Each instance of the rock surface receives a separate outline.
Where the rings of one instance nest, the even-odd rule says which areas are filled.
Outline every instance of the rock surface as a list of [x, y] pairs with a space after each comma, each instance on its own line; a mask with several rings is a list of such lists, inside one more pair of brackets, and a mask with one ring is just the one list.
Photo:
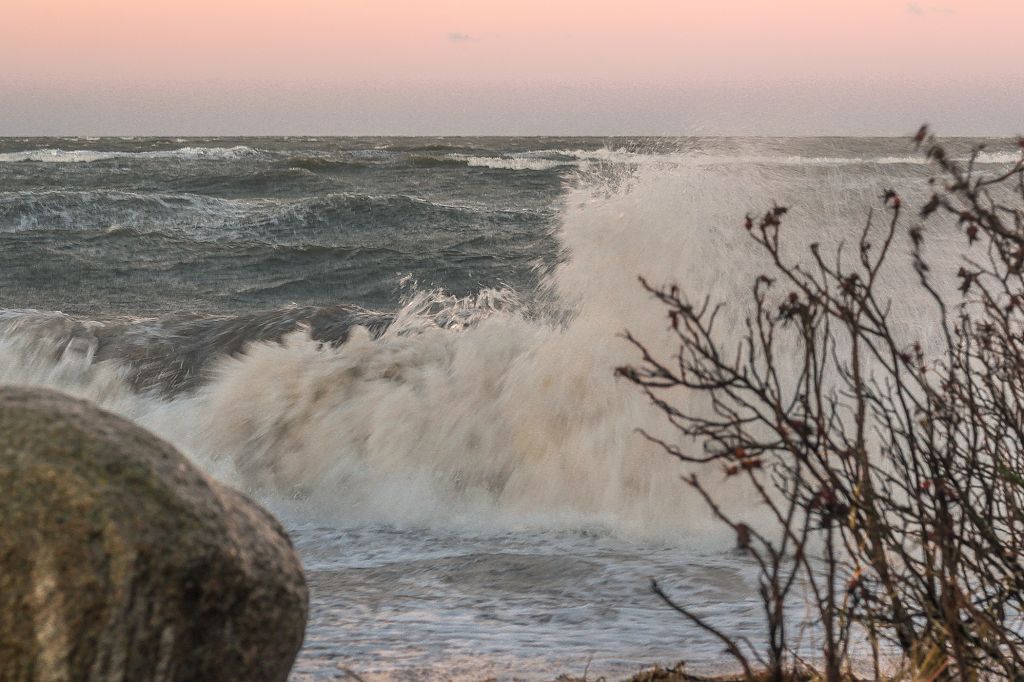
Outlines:
[[0, 388], [0, 680], [257, 681], [284, 680], [302, 643], [308, 608], [308, 595], [300, 563], [287, 536], [274, 518], [244, 496], [213, 482], [168, 444], [135, 425], [86, 403], [49, 390]]

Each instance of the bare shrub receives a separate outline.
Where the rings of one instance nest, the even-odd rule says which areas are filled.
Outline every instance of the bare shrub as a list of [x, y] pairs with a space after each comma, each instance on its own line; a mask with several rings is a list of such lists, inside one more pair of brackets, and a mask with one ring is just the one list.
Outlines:
[[[750, 312], [740, 339], [724, 339], [714, 328], [723, 306], [707, 299], [694, 302], [676, 285], [641, 284], [664, 305], [678, 350], [662, 358], [628, 333], [643, 359], [616, 372], [641, 388], [685, 438], [678, 444], [656, 439], [670, 455], [698, 467], [684, 478], [721, 521], [731, 527], [759, 570], [760, 592], [767, 623], [766, 648], [735, 640], [654, 586], [668, 604], [721, 639], [751, 680], [757, 668], [778, 681], [804, 668], [790, 641], [797, 623], [787, 607], [809, 595], [821, 643], [820, 672], [827, 681], [855, 677], [855, 664], [872, 666], [875, 678], [908, 676], [917, 679], [1020, 679], [1024, 674], [1024, 568], [1020, 555], [1024, 534], [1024, 160], [995, 174], [977, 169], [978, 148], [968, 159], [956, 159], [923, 127], [914, 141], [937, 169], [930, 198], [917, 212], [910, 212], [894, 189], [883, 193], [881, 214], [868, 218], [849, 254], [810, 245], [807, 263], [791, 262], [782, 254], [787, 208], [775, 205], [759, 217], [746, 217], [745, 228], [764, 256], [765, 273], [752, 279]], [[908, 242], [918, 284], [934, 306], [938, 344], [907, 343], [895, 329], [890, 298], [879, 285], [879, 274], [896, 265], [891, 253]], [[942, 295], [923, 249], [932, 231], [957, 231], [965, 249], [957, 271], [961, 300]], [[710, 469], [721, 468], [732, 484], [744, 486], [775, 522], [759, 529], [747, 526], [720, 505], [714, 488], [704, 483]], [[852, 661], [851, 638], [871, 643], [868, 661]], [[888, 652], [900, 653], [903, 668], [886, 667]]]

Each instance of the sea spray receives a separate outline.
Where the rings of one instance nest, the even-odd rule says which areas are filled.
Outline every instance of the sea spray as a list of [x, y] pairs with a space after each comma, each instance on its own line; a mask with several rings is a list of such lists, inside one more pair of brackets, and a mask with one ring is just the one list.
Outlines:
[[[695, 212], [692, 195], [664, 196], [663, 183], [634, 178], [613, 188], [585, 186], [567, 196], [560, 237], [566, 255], [547, 283], [551, 297], [547, 314], [529, 316], [515, 307], [485, 315], [460, 329], [435, 324], [410, 331], [409, 323], [392, 325], [380, 338], [357, 332], [338, 348], [325, 347], [297, 333], [280, 345], [254, 345], [242, 356], [224, 361], [214, 379], [188, 400], [197, 402], [197, 419], [188, 426], [197, 456], [231, 461], [240, 485], [342, 521], [495, 527], [602, 527], [635, 536], [706, 532], [708, 515], [681, 483], [679, 465], [635, 433], [638, 428], [672, 437], [644, 397], [614, 377], [614, 367], [633, 358], [630, 348], [618, 335], [627, 328], [655, 342], [668, 340], [664, 315], [639, 288], [635, 277], [643, 271], [653, 278], [675, 278], [679, 272], [697, 274], [710, 249], [728, 250], [728, 244], [683, 246], [687, 239], [684, 216]], [[416, 320], [426, 301], [419, 300], [399, 314], [399, 319]]]

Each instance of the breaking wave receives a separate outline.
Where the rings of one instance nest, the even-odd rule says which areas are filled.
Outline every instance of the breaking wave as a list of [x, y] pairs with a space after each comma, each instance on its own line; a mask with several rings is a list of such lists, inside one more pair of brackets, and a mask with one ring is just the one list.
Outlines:
[[[663, 152], [651, 153], [626, 149], [603, 148], [592, 150], [537, 150], [519, 153], [510, 153], [500, 156], [472, 156], [453, 154], [444, 158], [428, 157], [430, 165], [443, 165], [451, 163], [464, 163], [469, 166], [512, 171], [545, 171], [571, 169], [587, 170], [600, 165], [649, 166], [664, 168], [692, 166], [720, 166], [751, 165], [805, 167], [892, 165], [927, 166], [929, 161], [921, 156], [813, 156], [766, 154], [744, 155], [709, 154], [690, 151], [670, 153]], [[979, 164], [1012, 164], [1020, 159], [1020, 152], [983, 152], [977, 155], [975, 162]], [[968, 161], [967, 157], [958, 157], [959, 161]]]
[[50, 163], [88, 163], [116, 159], [175, 159], [185, 161], [228, 161], [262, 156], [265, 152], [245, 146], [236, 146], [231, 148], [213, 147], [186, 147], [170, 150], [140, 151], [107, 151], [85, 150], [41, 149], [23, 151], [0, 153], [0, 163], [27, 162]]
[[[708, 293], [731, 304], [719, 322], [726, 339], [740, 332], [756, 256], [741, 224], [743, 214], [778, 201], [793, 206], [787, 226], [801, 252], [808, 241], [838, 242], [857, 226], [891, 179], [872, 171], [850, 176], [786, 174], [759, 165], [729, 165], [718, 167], [641, 168], [610, 183], [605, 175], [566, 191], [556, 233], [563, 258], [546, 276], [540, 303], [526, 305], [510, 290], [489, 290], [465, 299], [426, 291], [411, 296], [392, 317], [340, 310], [304, 310], [285, 319], [218, 318], [177, 324], [146, 319], [124, 323], [73, 321], [52, 314], [8, 313], [0, 343], [0, 381], [51, 385], [117, 410], [170, 440], [214, 474], [254, 494], [286, 516], [342, 523], [384, 523], [437, 526], [604, 528], [631, 537], [710, 533], [707, 512], [678, 479], [684, 468], [635, 433], [638, 427], [672, 439], [660, 416], [634, 388], [615, 378], [612, 369], [637, 357], [619, 334], [627, 328], [663, 354], [673, 348], [663, 311], [635, 282], [641, 273], [653, 281], [678, 281], [696, 297]], [[317, 199], [300, 209], [313, 216], [355, 203], [368, 211], [386, 198]], [[893, 291], [912, 289], [912, 280], [886, 282]], [[164, 364], [145, 366], [145, 358], [166, 357]], [[167, 390], [160, 389], [184, 371], [187, 376]], [[337, 322], [333, 331], [324, 331], [325, 319]]]
[[467, 157], [455, 156], [454, 159], [465, 162], [469, 167], [482, 167], [503, 170], [515, 170], [546, 171], [568, 166], [577, 165], [572, 161], [538, 158], [494, 157]]

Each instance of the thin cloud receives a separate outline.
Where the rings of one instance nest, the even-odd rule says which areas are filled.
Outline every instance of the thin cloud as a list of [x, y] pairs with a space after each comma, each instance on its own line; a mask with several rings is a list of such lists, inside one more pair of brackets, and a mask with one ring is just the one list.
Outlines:
[[464, 33], [458, 32], [448, 32], [448, 40], [456, 43], [473, 41], [474, 39], [469, 35]]
[[938, 5], [931, 5], [926, 8], [916, 2], [909, 2], [906, 6], [906, 11], [911, 14], [918, 16], [924, 16], [928, 14], [955, 15], [956, 11], [946, 6]]

